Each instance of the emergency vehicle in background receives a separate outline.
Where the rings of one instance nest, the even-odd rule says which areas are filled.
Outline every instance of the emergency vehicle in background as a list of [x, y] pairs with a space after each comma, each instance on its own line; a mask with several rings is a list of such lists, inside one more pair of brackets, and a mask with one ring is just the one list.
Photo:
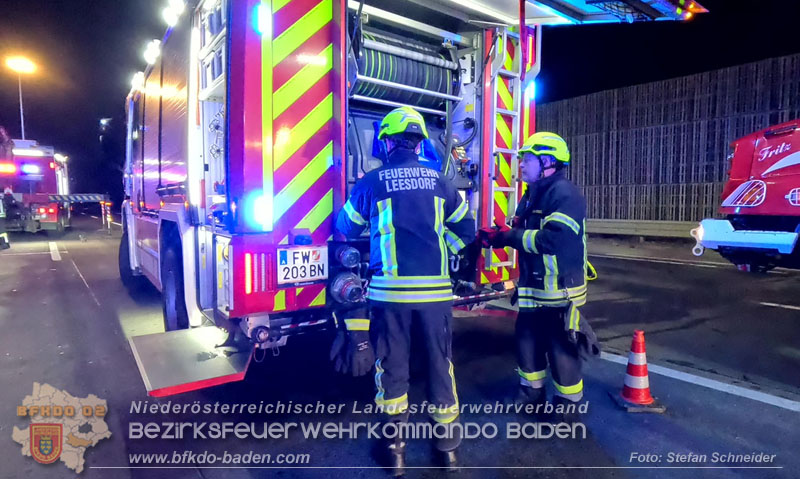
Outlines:
[[726, 219], [704, 219], [691, 235], [698, 241], [692, 252], [698, 256], [702, 255], [705, 248], [713, 249], [744, 271], [763, 273], [777, 266], [800, 269], [800, 252], [797, 247], [800, 230], [800, 120], [795, 120], [756, 132], [734, 141], [731, 145], [729, 177], [723, 191], [720, 212]]
[[[686, 19], [705, 10], [697, 3], [684, 0], [637, 0], [590, 2], [582, 0], [398, 0], [394, 1], [316, 0], [171, 0], [163, 15], [171, 26], [161, 40], [151, 42], [145, 55], [150, 67], [136, 76], [127, 100], [128, 132], [120, 275], [129, 288], [148, 280], [162, 292], [165, 333], [132, 337], [131, 346], [149, 395], [162, 396], [242, 379], [253, 353], [285, 345], [289, 336], [325, 329], [333, 324], [333, 310], [363, 298], [367, 276], [368, 239], [348, 241], [335, 235], [333, 223], [352, 186], [367, 171], [381, 165], [382, 152], [375, 125], [391, 109], [408, 104], [425, 116], [431, 139], [423, 144], [420, 158], [454, 182], [468, 202], [479, 228], [509, 222], [521, 194], [516, 151], [535, 128], [535, 80], [540, 68], [541, 25]], [[504, 283], [517, 278], [517, 258], [513, 249], [476, 250], [474, 260], [451, 257], [457, 304], [506, 295]], [[214, 348], [223, 340], [227, 353]], [[225, 340], [215, 325], [229, 332]]]
[[69, 195], [69, 187], [67, 157], [56, 153], [52, 147], [39, 145], [34, 140], [13, 140], [13, 145], [10, 156], [0, 159], [0, 190], [6, 213], [6, 230], [11, 231], [21, 231], [33, 233], [44, 231], [61, 235], [70, 224], [71, 217], [69, 204], [52, 195]]

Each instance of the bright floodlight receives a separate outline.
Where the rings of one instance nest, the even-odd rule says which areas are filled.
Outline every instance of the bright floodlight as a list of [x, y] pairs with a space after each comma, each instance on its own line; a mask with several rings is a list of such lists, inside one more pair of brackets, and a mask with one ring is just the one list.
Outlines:
[[179, 14], [174, 10], [170, 7], [165, 7], [162, 14], [164, 20], [169, 27], [174, 27], [178, 24], [179, 20]]
[[62, 163], [63, 163], [67, 162], [68, 158], [68, 156], [58, 153], [57, 152], [54, 156], [54, 159], [59, 162]]
[[137, 72], [133, 77], [131, 83], [133, 90], [138, 91], [143, 91], [145, 84], [145, 76], [144, 72]]
[[160, 44], [161, 42], [158, 40], [152, 40], [147, 46], [144, 53], [144, 57], [145, 61], [149, 64], [155, 64], [157, 60], [161, 53]]
[[168, 6], [163, 9], [162, 15], [165, 21], [169, 27], [173, 27], [177, 25], [179, 21], [181, 15], [185, 10], [185, 4], [183, 0], [169, 0]]
[[19, 74], [31, 74], [35, 72], [37, 68], [35, 64], [30, 60], [24, 57], [18, 56], [13, 57], [8, 57], [6, 60], [6, 64], [8, 68]]
[[169, 0], [168, 5], [177, 15], [181, 15], [184, 11], [186, 6], [184, 0]]

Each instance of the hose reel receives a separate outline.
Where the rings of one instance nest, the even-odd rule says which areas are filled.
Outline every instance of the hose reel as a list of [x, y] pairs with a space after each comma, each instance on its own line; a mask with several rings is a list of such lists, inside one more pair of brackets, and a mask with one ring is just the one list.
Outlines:
[[451, 59], [446, 49], [414, 43], [384, 34], [364, 31], [362, 36], [360, 54], [357, 60], [358, 72], [355, 85], [351, 93], [353, 99], [390, 106], [410, 105], [424, 112], [444, 115], [447, 100], [460, 101], [458, 95], [460, 88], [459, 65]]

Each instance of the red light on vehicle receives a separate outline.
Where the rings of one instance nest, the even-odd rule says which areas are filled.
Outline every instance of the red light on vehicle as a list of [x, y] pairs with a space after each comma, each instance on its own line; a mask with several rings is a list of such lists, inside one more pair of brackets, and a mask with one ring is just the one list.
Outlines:
[[50, 169], [55, 169], [56, 167], [55, 163], [54, 162], [50, 162]]
[[48, 213], [52, 214], [56, 212], [55, 208], [49, 208], [48, 211]]
[[11, 163], [0, 163], [0, 174], [15, 174], [16, 172], [16, 168], [15, 164]]
[[251, 253], [245, 253], [245, 293], [249, 295], [252, 293], [252, 257]]
[[44, 214], [46, 213], [46, 209], [47, 208], [42, 207], [38, 208], [38, 213], [40, 214]]

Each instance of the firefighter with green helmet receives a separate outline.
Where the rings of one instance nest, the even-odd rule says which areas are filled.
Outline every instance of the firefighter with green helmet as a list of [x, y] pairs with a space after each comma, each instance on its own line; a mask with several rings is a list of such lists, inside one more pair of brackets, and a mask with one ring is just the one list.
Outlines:
[[483, 246], [502, 247], [511, 246], [519, 251], [520, 278], [517, 290], [519, 309], [515, 330], [516, 334], [519, 384], [516, 396], [517, 403], [542, 403], [546, 400], [545, 383], [548, 365], [552, 378], [556, 405], [576, 405], [559, 409], [570, 413], [560, 419], [577, 420], [577, 403], [583, 398], [581, 358], [599, 354], [596, 338], [578, 309], [586, 303], [587, 293], [586, 273], [587, 268], [586, 233], [585, 225], [586, 203], [578, 188], [564, 175], [570, 163], [570, 154], [566, 141], [556, 133], [538, 132], [531, 136], [519, 150], [521, 178], [527, 187], [515, 213], [512, 228], [482, 230], [480, 234]]
[[[347, 237], [358, 237], [366, 229], [370, 236], [370, 279], [368, 289], [371, 320], [350, 321], [358, 329], [368, 328], [375, 350], [375, 382], [377, 390], [375, 401], [384, 411], [386, 420], [400, 425], [408, 421], [409, 397], [409, 359], [412, 327], [419, 328], [427, 354], [429, 414], [435, 423], [450, 424], [458, 420], [459, 408], [452, 358], [452, 286], [449, 274], [449, 257], [464, 248], [475, 237], [475, 226], [467, 203], [452, 184], [439, 171], [420, 164], [418, 156], [421, 142], [429, 136], [423, 117], [411, 107], [400, 107], [388, 113], [381, 123], [377, 139], [385, 144], [387, 156], [382, 166], [367, 173], [354, 187], [337, 220], [337, 229]], [[387, 462], [395, 476], [404, 473], [406, 439], [400, 435], [386, 442]], [[446, 467], [455, 468], [455, 450], [460, 443], [460, 436], [437, 438], [435, 447]]]

